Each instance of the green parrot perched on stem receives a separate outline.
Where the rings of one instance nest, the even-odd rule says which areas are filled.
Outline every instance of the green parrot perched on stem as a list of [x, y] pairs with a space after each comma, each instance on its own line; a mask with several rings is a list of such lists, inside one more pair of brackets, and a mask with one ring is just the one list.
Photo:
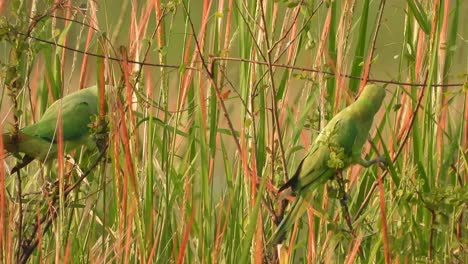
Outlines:
[[54, 102], [44, 113], [40, 120], [33, 124], [22, 128], [17, 135], [10, 133], [4, 133], [2, 136], [4, 147], [7, 153], [17, 155], [20, 153], [25, 153], [21, 163], [14, 167], [11, 173], [18, 171], [35, 159], [42, 162], [55, 159], [57, 155], [58, 134], [57, 133], [59, 111], [61, 110], [64, 151], [65, 153], [85, 144], [92, 144], [93, 142], [90, 136], [90, 126], [93, 120], [92, 117], [99, 114], [98, 106], [99, 104], [98, 96], [99, 90], [97, 86], [92, 86], [70, 94]]
[[281, 221], [271, 239], [269, 243], [278, 244], [283, 240], [286, 233], [293, 225], [297, 219], [301, 217], [306, 210], [313, 197], [313, 193], [316, 188], [322, 185], [340, 171], [345, 169], [352, 164], [359, 164], [365, 167], [368, 167], [377, 162], [385, 162], [384, 157], [379, 157], [373, 160], [366, 160], [362, 159], [361, 154], [362, 148], [367, 139], [375, 115], [381, 107], [385, 94], [385, 88], [371, 84], [366, 86], [358, 99], [353, 103], [334, 116], [317, 137], [306, 156], [301, 162], [292, 178], [278, 190], [284, 196], [291, 193], [297, 196], [292, 205], [289, 212]]

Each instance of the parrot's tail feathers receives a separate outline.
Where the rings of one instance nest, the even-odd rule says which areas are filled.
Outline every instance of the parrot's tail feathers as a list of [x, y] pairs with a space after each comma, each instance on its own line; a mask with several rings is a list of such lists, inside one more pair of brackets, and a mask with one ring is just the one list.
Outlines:
[[308, 206], [308, 202], [304, 200], [303, 196], [298, 196], [291, 206], [290, 210], [282, 220], [278, 226], [275, 232], [268, 243], [269, 245], [273, 245], [280, 244], [286, 238], [286, 234], [292, 227], [295, 223], [297, 219], [301, 217], [306, 210]]
[[15, 152], [17, 144], [14, 144], [14, 140], [13, 135], [12, 133], [3, 133], [2, 135], [2, 139], [3, 147], [6, 153], [7, 152]]
[[4, 159], [10, 155], [10, 151], [5, 147], [6, 142], [4, 141], [8, 140], [9, 136], [7, 135], [10, 133], [6, 133], [2, 134], [2, 139], [3, 151], [1, 152], [2, 154], [0, 155], [0, 159]]
[[6, 133], [2, 134], [3, 145], [4, 147], [5, 152], [14, 153], [22, 152], [21, 150], [28, 147], [27, 143], [33, 141], [38, 140], [34, 137], [26, 134], [20, 131], [19, 131], [16, 136], [12, 133]]
[[280, 193], [285, 190], [289, 188], [290, 188], [292, 191], [297, 183], [297, 182], [300, 172], [301, 171], [304, 160], [302, 160], [297, 169], [294, 175], [278, 190], [278, 193]]
[[13, 174], [17, 172], [21, 169], [26, 166], [34, 160], [34, 158], [27, 155], [25, 155], [20, 163], [16, 163], [18, 164], [11, 170], [10, 174]]
[[288, 189], [292, 189], [292, 186], [296, 184], [295, 183], [297, 179], [294, 177], [292, 178], [287, 182], [279, 188], [278, 193], [280, 193]]

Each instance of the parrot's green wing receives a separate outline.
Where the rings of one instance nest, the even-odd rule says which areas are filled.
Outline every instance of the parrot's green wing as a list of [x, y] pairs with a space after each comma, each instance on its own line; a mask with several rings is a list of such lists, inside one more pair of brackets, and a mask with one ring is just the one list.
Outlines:
[[317, 183], [322, 184], [335, 174], [337, 169], [342, 169], [350, 164], [353, 146], [356, 139], [358, 130], [355, 124], [347, 111], [343, 111], [332, 119], [331, 121], [317, 138], [312, 148], [303, 160], [291, 180], [283, 186], [280, 190], [281, 191], [290, 186], [295, 194], [304, 190], [312, 190], [311, 185]]
[[36, 123], [26, 127], [21, 130], [24, 133], [31, 136], [39, 137], [50, 142], [57, 142], [57, 135], [58, 117], [60, 110], [62, 119], [63, 139], [65, 141], [79, 141], [89, 133], [89, 126], [92, 116], [97, 115], [97, 98], [96, 89], [93, 87], [78, 91], [67, 96], [62, 99], [55, 102], [48, 108], [40, 120]]

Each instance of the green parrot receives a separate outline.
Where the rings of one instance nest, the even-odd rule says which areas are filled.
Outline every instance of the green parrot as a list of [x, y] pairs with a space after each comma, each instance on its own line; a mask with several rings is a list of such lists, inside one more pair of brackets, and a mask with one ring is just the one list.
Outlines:
[[385, 88], [371, 84], [366, 86], [358, 99], [353, 103], [334, 116], [317, 137], [305, 158], [302, 160], [292, 178], [279, 189], [279, 193], [283, 196], [287, 193], [291, 193], [297, 196], [291, 207], [290, 211], [281, 221], [271, 239], [270, 243], [278, 244], [283, 240], [286, 233], [292, 226], [295, 222], [306, 210], [308, 206], [308, 201], [312, 200], [313, 196], [313, 191], [318, 187], [322, 185], [339, 171], [344, 169], [353, 164], [359, 164], [365, 167], [368, 167], [377, 162], [385, 162], [383, 156], [373, 160], [363, 160], [361, 156], [362, 148], [367, 139], [375, 115], [381, 106], [385, 95]]
[[25, 153], [22, 162], [15, 167], [11, 172], [12, 174], [36, 159], [42, 162], [55, 159], [57, 155], [58, 133], [57, 135], [58, 118], [58, 114], [61, 108], [64, 150], [65, 154], [81, 145], [93, 143], [90, 136], [90, 125], [92, 121], [92, 117], [99, 114], [98, 105], [98, 86], [92, 86], [70, 94], [54, 102], [45, 112], [37, 123], [22, 128], [16, 136], [11, 133], [5, 133], [2, 135], [4, 147], [7, 153], [17, 155], [20, 153]]

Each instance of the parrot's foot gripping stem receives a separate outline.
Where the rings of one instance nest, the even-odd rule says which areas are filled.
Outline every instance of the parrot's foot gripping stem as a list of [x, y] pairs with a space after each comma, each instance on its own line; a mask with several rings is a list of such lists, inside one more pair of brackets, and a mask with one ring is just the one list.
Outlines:
[[377, 163], [381, 165], [382, 167], [386, 167], [388, 163], [386, 157], [384, 156], [380, 156], [376, 158], [371, 160], [364, 160], [362, 159], [357, 161], [356, 163], [360, 164], [362, 166], [367, 168]]
[[380, 156], [376, 158], [370, 161], [368, 161], [372, 164], [370, 165], [374, 164], [378, 163], [381, 167], [382, 168], [383, 168], [387, 167], [388, 163], [386, 157], [384, 156]]
[[347, 202], [349, 201], [349, 194], [346, 192], [345, 192], [341, 195], [343, 195], [341, 199], [340, 198], [340, 203], [343, 207], [347, 206]]

